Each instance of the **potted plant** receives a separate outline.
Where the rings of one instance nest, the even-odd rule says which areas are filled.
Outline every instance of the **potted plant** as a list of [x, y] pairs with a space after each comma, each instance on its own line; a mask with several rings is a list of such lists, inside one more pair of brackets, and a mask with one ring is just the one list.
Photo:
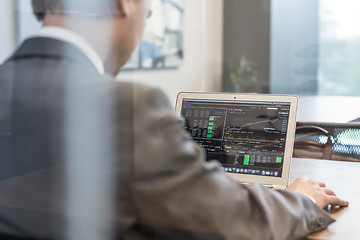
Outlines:
[[251, 61], [244, 55], [240, 58], [241, 59], [229, 63], [228, 66], [228, 77], [233, 87], [235, 93], [236, 92], [245, 92], [246, 87], [248, 87], [251, 82], [256, 82], [257, 80], [257, 71], [255, 68], [255, 64]]

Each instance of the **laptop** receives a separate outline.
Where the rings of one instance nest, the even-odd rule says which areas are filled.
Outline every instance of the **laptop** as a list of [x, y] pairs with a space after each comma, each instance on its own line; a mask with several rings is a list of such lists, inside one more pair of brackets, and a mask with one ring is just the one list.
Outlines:
[[180, 92], [177, 97], [176, 110], [182, 120], [182, 124], [196, 142], [202, 145], [206, 152], [206, 161], [216, 160], [220, 162], [225, 172], [236, 181], [243, 183], [259, 183], [269, 187], [283, 189], [287, 187], [289, 182], [289, 175], [295, 134], [298, 97], [293, 95], [244, 94]]

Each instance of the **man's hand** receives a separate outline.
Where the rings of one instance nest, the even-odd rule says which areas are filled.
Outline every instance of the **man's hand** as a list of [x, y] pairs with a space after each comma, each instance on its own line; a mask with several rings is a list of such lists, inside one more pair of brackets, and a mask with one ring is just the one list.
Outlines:
[[321, 182], [317, 182], [309, 179], [307, 178], [297, 178], [287, 189], [287, 190], [291, 190], [297, 192], [299, 192], [309, 196], [314, 199], [316, 203], [319, 207], [323, 208], [329, 205], [340, 206], [348, 206], [349, 202], [343, 200], [337, 197], [333, 191], [327, 188], [326, 187], [325, 183]]

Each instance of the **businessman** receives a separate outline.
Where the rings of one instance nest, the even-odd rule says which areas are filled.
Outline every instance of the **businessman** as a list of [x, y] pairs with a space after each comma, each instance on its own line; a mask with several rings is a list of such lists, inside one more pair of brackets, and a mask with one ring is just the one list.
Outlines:
[[[50, 177], [46, 200], [29, 195], [25, 205], [30, 201], [35, 221], [25, 222], [21, 215], [12, 222], [22, 231], [10, 231], [15, 235], [26, 237], [85, 239], [296, 239], [325, 228], [334, 221], [322, 208], [328, 205], [348, 206], [348, 202], [338, 198], [324, 183], [302, 178], [298, 179], [285, 190], [273, 190], [257, 185], [239, 185], [228, 178], [216, 161], [204, 162], [204, 150], [194, 143], [183, 129], [168, 100], [160, 90], [131, 82], [114, 82], [113, 78], [127, 61], [141, 39], [146, 19], [151, 15], [151, 0], [32, 0], [33, 8], [37, 18], [43, 22], [43, 28], [34, 36], [24, 42], [0, 69], [0, 114], [4, 127], [10, 134], [10, 146], [3, 151], [1, 179], [23, 176], [45, 169], [64, 171], [61, 191], [53, 188], [54, 176]], [[57, 223], [54, 216], [61, 216], [63, 225]], [[45, 226], [40, 224], [45, 222], [53, 223]]]

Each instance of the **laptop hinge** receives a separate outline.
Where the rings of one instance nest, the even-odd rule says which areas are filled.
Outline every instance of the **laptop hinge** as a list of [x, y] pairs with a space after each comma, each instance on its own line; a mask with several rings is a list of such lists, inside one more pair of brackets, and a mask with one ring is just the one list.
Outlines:
[[278, 189], [282, 190], [286, 189], [286, 186], [282, 185], [270, 185], [268, 186], [274, 189]]

